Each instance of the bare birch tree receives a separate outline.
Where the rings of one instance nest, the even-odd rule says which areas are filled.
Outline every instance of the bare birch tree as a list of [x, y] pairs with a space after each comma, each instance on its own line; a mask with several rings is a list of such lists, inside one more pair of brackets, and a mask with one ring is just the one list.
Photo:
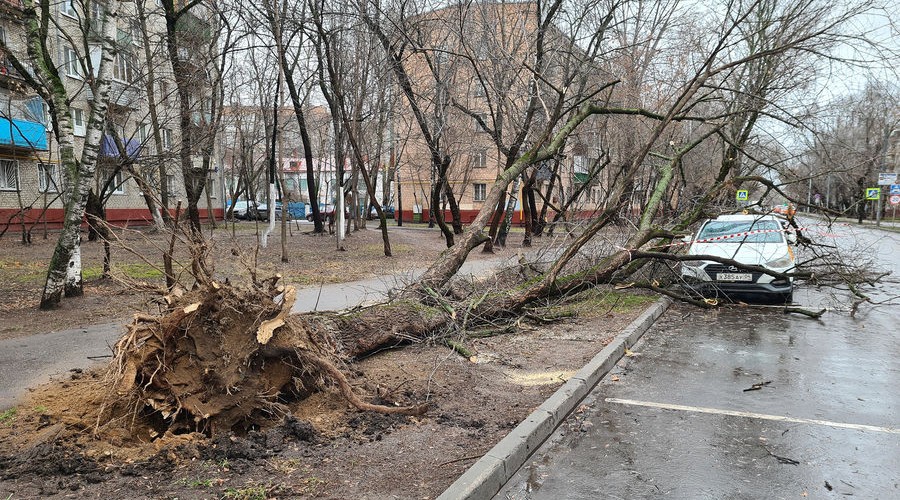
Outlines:
[[[25, 0], [24, 18], [27, 52], [34, 68], [34, 74], [20, 61], [10, 54], [12, 65], [25, 77], [26, 81], [46, 102], [50, 111], [55, 137], [58, 142], [65, 189], [64, 195], [65, 211], [63, 226], [51, 259], [40, 305], [41, 309], [53, 309], [59, 304], [63, 296], [77, 296], [82, 294], [80, 229], [88, 193], [93, 179], [108, 106], [118, 13], [118, 1], [110, 5], [98, 4], [99, 8], [91, 8], [90, 3], [80, 4], [76, 32], [62, 34], [72, 45], [69, 59], [65, 63], [56, 57], [54, 29], [63, 29], [53, 22], [52, 2]], [[60, 68], [79, 73], [94, 96], [89, 109], [85, 140], [80, 157], [77, 156], [70, 107], [71, 97]], [[92, 22], [95, 27], [102, 22], [102, 33], [97, 63], [90, 57], [87, 34]], [[95, 19], [98, 13], [102, 19]]]

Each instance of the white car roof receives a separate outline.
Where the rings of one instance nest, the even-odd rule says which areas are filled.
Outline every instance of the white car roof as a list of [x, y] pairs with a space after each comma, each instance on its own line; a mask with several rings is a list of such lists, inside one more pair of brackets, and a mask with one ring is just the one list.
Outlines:
[[710, 220], [727, 221], [746, 221], [748, 222], [764, 220], [771, 220], [778, 221], [779, 219], [772, 215], [750, 214], [731, 214], [729, 215], [721, 215], [716, 218]]

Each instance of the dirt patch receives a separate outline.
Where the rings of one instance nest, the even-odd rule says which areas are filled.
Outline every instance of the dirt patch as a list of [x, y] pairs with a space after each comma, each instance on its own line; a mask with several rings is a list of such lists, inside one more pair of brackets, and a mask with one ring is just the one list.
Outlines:
[[153, 437], [152, 421], [139, 418], [105, 425], [98, 433], [97, 417], [107, 385], [103, 372], [73, 373], [67, 378], [37, 389], [28, 400], [0, 422], [0, 497], [27, 498], [100, 497], [133, 498], [433, 498], [530, 413], [649, 303], [652, 297], [626, 298], [607, 292], [597, 292], [571, 307], [581, 317], [549, 326], [524, 326], [516, 333], [465, 341], [475, 355], [468, 360], [445, 346], [420, 344], [380, 352], [351, 365], [349, 373], [353, 390], [372, 403], [397, 406], [428, 402], [429, 412], [417, 416], [364, 412], [352, 407], [334, 386], [296, 403], [285, 403], [285, 412], [271, 415], [271, 425], [251, 427], [243, 433], [208, 436], [194, 431]]

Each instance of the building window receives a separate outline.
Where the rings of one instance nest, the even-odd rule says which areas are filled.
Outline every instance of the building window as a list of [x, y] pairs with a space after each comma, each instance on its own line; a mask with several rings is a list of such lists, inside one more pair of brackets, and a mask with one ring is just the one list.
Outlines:
[[[122, 170], [118, 169], [119, 170], [115, 171], [114, 177], [110, 186], [111, 194], [120, 195], [126, 194], [125, 187], [125, 176]], [[113, 175], [112, 170], [108, 169], [99, 170], [105, 175], [104, 181], [109, 178], [110, 175]]]
[[476, 153], [473, 157], [473, 163], [475, 168], [487, 168], [487, 150], [481, 150]]
[[473, 184], [474, 189], [474, 193], [473, 200], [476, 202], [481, 202], [485, 201], [486, 197], [486, 184], [482, 183]]
[[95, 34], [102, 35], [102, 31], [104, 12], [103, 4], [99, 1], [95, 0], [91, 4], [89, 26], [90, 30]]
[[172, 150], [172, 143], [171, 130], [167, 128], [164, 128], [160, 130], [161, 133], [162, 145], [165, 150]]
[[81, 78], [81, 74], [79, 60], [77, 54], [74, 49], [66, 45], [63, 49], [63, 53], [64, 69], [66, 74], [71, 77], [77, 78]]
[[133, 82], [133, 61], [131, 55], [125, 52], [120, 52], [115, 56], [113, 72], [113, 78], [117, 80], [129, 83]]
[[80, 109], [76, 108], [71, 109], [72, 118], [73, 134], [79, 137], [84, 137], [86, 134], [86, 125], [84, 119], [84, 111]]
[[136, 128], [136, 132], [137, 138], [140, 144], [143, 145], [148, 141], [149, 137], [149, 125], [146, 123], [138, 123]]
[[53, 163], [38, 163], [39, 186], [40, 192], [49, 193], [55, 193], [60, 191], [58, 181], [58, 165]]
[[4, 160], [0, 160], [0, 190], [9, 191], [17, 191], [19, 186], [18, 181], [18, 162], [15, 160], [2, 159]]
[[38, 122], [46, 125], [48, 122], [47, 107], [44, 101], [39, 97], [35, 97], [26, 101], [24, 110], [28, 120]]
[[212, 176], [207, 178], [207, 182], [206, 189], [210, 196], [210, 198], [215, 198], [217, 197], [217, 193], [215, 189], [215, 180]]
[[60, 9], [61, 13], [73, 18], [77, 18], [77, 12], [74, 7], [74, 3], [73, 0], [63, 0], [60, 5]]
[[171, 174], [166, 174], [166, 190], [169, 195], [173, 195], [177, 193], [177, 188], [175, 175]]
[[131, 34], [131, 41], [133, 45], [138, 46], [142, 46], [142, 34], [139, 21], [133, 20], [130, 24], [128, 28]]

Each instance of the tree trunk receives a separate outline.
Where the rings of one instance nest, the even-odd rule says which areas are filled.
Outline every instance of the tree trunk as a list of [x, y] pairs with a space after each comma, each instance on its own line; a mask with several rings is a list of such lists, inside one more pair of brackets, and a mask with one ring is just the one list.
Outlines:
[[[118, 2], [112, 2], [107, 7], [104, 25], [100, 64], [93, 91], [95, 100], [90, 112], [84, 144], [80, 161], [75, 158], [73, 132], [70, 114], [68, 94], [52, 61], [44, 58], [48, 52], [37, 19], [30, 17], [25, 20], [29, 54], [35, 63], [36, 71], [48, 81], [53, 108], [56, 112], [57, 132], [60, 162], [66, 179], [67, 193], [63, 226], [48, 267], [48, 272], [39, 308], [46, 310], [57, 307], [64, 293], [69, 297], [83, 294], [81, 274], [80, 231], [88, 191], [93, 180], [108, 104], [113, 64], [113, 49], [115, 42]], [[26, 11], [34, 12], [33, 5], [27, 5]], [[50, 14], [44, 9], [45, 16]]]
[[444, 214], [441, 205], [442, 194], [445, 190], [446, 178], [446, 169], [449, 168], [450, 160], [449, 156], [446, 156], [434, 167], [437, 168], [438, 176], [435, 183], [432, 188], [430, 214], [433, 219], [438, 225], [445, 238], [448, 249], [454, 245], [454, 234], [447, 225], [444, 219]]
[[[153, 63], [153, 50], [147, 26], [147, 18], [144, 2], [135, 2], [141, 34], [147, 73], [145, 80], [145, 90], [147, 94], [147, 103], [151, 130], [156, 152], [159, 158], [157, 168], [159, 179], [160, 209], [155, 212], [155, 207], [150, 210], [159, 229], [163, 229], [166, 224], [172, 224], [171, 215], [168, 209], [169, 205], [167, 185], [166, 180], [167, 176], [166, 161], [162, 158], [163, 150], [163, 145], [157, 106], [157, 99], [155, 86], [157, 81], [155, 73], [156, 69]], [[144, 191], [146, 199], [152, 199], [149, 195], [150, 191]]]
[[525, 233], [523, 239], [523, 247], [532, 247], [532, 236], [534, 224], [535, 205], [534, 194], [534, 181], [535, 177], [533, 173], [529, 175], [523, 185], [523, 198], [522, 202], [524, 229]]
[[445, 189], [444, 193], [450, 208], [452, 222], [453, 232], [456, 236], [462, 234], [463, 230], [459, 205], [451, 188], [449, 182], [445, 182]]
[[517, 176], [513, 181], [510, 190], [507, 201], [504, 220], [497, 237], [497, 242], [499, 246], [504, 247], [506, 246], [506, 239], [512, 223], [518, 198], [518, 191], [519, 179]]

